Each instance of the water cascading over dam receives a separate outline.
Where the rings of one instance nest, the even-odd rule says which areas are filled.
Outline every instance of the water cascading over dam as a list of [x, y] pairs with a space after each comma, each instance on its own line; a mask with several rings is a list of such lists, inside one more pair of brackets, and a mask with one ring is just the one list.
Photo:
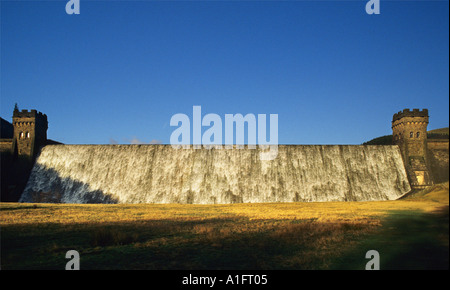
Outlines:
[[320, 145], [278, 145], [278, 157], [270, 161], [259, 160], [260, 149], [175, 149], [168, 145], [51, 145], [43, 147], [36, 161], [20, 202], [98, 203], [181, 203], [204, 204], [282, 202], [354, 201], [394, 200], [411, 190], [400, 152], [398, 146]]

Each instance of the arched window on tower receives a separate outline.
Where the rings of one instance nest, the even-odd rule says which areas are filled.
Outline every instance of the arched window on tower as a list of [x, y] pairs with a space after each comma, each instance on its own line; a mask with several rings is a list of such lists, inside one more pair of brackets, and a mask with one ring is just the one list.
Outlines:
[[26, 132], [26, 138], [30, 138], [30, 132]]
[[412, 132], [410, 132], [410, 138], [413, 138], [414, 137], [414, 133]]
[[20, 132], [19, 137], [19, 139], [23, 139], [24, 137], [24, 132]]
[[420, 132], [417, 132], [416, 134], [416, 138], [419, 138], [420, 136]]

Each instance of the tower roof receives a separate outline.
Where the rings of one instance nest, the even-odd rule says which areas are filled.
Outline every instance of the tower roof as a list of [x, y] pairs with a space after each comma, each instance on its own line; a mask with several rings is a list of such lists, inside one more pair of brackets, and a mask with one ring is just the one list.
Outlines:
[[37, 111], [33, 109], [29, 111], [25, 109], [21, 111], [17, 110], [14, 110], [13, 113], [13, 118], [16, 117], [32, 117], [39, 118], [47, 120], [47, 115]]
[[393, 121], [399, 120], [400, 119], [404, 117], [429, 117], [428, 114], [428, 109], [418, 110], [420, 109], [413, 109], [412, 111], [409, 109], [404, 109], [403, 111], [399, 111], [399, 112], [393, 115]]

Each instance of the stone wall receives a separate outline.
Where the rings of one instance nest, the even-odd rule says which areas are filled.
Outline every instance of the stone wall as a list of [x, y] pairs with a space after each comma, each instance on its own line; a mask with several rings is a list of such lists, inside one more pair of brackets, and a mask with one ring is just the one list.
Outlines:
[[431, 170], [433, 178], [435, 183], [439, 183], [449, 181], [449, 140], [441, 139], [433, 139], [428, 141], [428, 159], [430, 163]]
[[0, 152], [4, 152], [11, 153], [13, 152], [14, 145], [14, 140], [12, 139], [0, 139]]
[[428, 139], [427, 143], [429, 151], [430, 150], [449, 150], [449, 139]]

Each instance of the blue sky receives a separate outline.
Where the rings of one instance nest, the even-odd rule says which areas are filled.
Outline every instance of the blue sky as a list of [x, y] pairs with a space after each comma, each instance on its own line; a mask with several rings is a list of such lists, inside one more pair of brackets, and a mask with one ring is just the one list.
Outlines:
[[380, 15], [368, 15], [365, 11], [366, 0], [342, 1], [99, 1], [80, 0], [80, 15], [68, 15], [65, 11], [66, 1], [5, 1], [1, 0], [1, 91], [0, 116], [10, 121], [14, 104], [18, 103], [20, 109], [36, 109], [47, 114], [49, 121], [48, 137], [67, 144], [107, 144], [115, 142], [127, 144], [139, 141], [168, 143], [174, 128], [169, 125], [172, 115], [183, 112], [192, 118], [192, 106], [201, 105], [203, 114], [214, 113], [224, 118], [224, 114], [278, 114], [278, 139], [280, 144], [360, 144], [375, 137], [391, 134], [391, 115], [405, 108], [428, 108], [430, 112], [429, 129], [448, 127], [449, 121], [449, 1], [397, 1], [381, 0]]

